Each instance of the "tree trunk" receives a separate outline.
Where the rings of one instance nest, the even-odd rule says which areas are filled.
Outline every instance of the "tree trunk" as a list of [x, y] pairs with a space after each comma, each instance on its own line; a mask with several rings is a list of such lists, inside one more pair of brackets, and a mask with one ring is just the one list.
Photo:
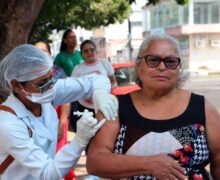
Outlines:
[[26, 43], [27, 43], [28, 37], [34, 23], [42, 7], [45, 0], [0, 0], [2, 1], [0, 7], [1, 8], [0, 17], [1, 21], [0, 22], [0, 33], [1, 37], [0, 42], [0, 61], [4, 57], [15, 47], [21, 44]]
[[[45, 0], [1, 0], [0, 7], [0, 61], [14, 48], [19, 45], [27, 42], [29, 35], [29, 34], [36, 19], [43, 5]], [[0, 87], [0, 103], [2, 99], [3, 101], [7, 98], [8, 92], [1, 88], [1, 85]], [[0, 72], [0, 73], [4, 73], [5, 72]]]

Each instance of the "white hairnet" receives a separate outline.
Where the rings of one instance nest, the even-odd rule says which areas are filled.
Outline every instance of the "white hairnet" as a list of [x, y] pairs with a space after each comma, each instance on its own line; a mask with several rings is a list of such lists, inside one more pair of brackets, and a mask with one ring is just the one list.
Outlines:
[[43, 52], [38, 48], [32, 45], [28, 44], [25, 44], [18, 46], [11, 51], [0, 63], [0, 82], [3, 88], [8, 89], [6, 90], [11, 90], [10, 84], [11, 80], [15, 79], [16, 80], [20, 82], [28, 81], [33, 80], [42, 76], [46, 74], [52, 68], [53, 64], [53, 62], [50, 56]]

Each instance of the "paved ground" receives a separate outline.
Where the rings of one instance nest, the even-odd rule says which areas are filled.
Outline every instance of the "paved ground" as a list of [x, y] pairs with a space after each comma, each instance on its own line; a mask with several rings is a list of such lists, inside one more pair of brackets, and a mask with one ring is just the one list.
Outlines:
[[[211, 78], [207, 77], [203, 78], [194, 78], [190, 79], [185, 83], [184, 88], [192, 91], [197, 93], [205, 95], [205, 96], [218, 110], [220, 113], [220, 77]], [[83, 180], [87, 178], [88, 176], [85, 166], [86, 159], [85, 155], [82, 155], [79, 161], [77, 167], [76, 165], [75, 171], [77, 176], [77, 180]], [[70, 133], [70, 131], [68, 137], [70, 141], [74, 136], [74, 133]]]

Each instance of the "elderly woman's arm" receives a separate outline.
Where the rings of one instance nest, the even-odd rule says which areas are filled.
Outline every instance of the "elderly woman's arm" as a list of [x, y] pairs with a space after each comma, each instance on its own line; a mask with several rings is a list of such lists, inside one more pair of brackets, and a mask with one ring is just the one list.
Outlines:
[[212, 177], [215, 179], [219, 179], [220, 175], [220, 115], [216, 109], [206, 100], [205, 103], [206, 122], [206, 127], [207, 139], [210, 151], [211, 151], [211, 163], [210, 168]]
[[[138, 175], [151, 174], [160, 179], [165, 179], [165, 176], [169, 178], [177, 177], [179, 179], [184, 179], [184, 171], [178, 164], [178, 163], [173, 160], [165, 155], [151, 156], [134, 156], [128, 155], [114, 154], [114, 145], [119, 132], [119, 121], [117, 120], [115, 121], [107, 121], [105, 125], [100, 129], [96, 135], [92, 140], [90, 144], [87, 156], [87, 163], [86, 163], [88, 174], [93, 174], [105, 178], [123, 178]], [[98, 115], [95, 117], [98, 119], [104, 118]], [[158, 171], [158, 166], [160, 168]]]

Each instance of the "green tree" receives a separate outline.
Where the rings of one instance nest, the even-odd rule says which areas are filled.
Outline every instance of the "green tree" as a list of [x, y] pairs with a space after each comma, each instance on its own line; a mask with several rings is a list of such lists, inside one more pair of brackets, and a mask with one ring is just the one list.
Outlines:
[[[47, 0], [44, 5], [35, 23], [29, 36], [29, 42], [35, 42], [42, 39], [48, 39], [49, 36], [54, 29], [58, 30], [63, 30], [67, 28], [73, 28], [79, 26], [88, 30], [102, 26], [106, 26], [110, 24], [113, 24], [117, 22], [121, 22], [128, 17], [131, 9], [129, 4], [135, 3], [135, 0], [77, 0], [71, 1], [73, 0], [64, 0], [60, 1], [54, 0]], [[153, 5], [157, 4], [161, 0], [149, 0], [147, 5], [153, 4]], [[184, 4], [188, 3], [188, 0], [175, 0], [179, 4]]]
[[23, 43], [27, 42], [31, 29], [42, 7], [43, 6], [44, 0], [1, 0], [0, 7], [0, 60], [12, 49], [16, 46]]
[[71, 28], [79, 26], [89, 30], [96, 27], [105, 26], [116, 23], [117, 22], [121, 22], [128, 17], [131, 8], [128, 0], [74, 0], [76, 1], [68, 0], [64, 0], [60, 1], [54, 0], [47, 0], [44, 5], [32, 29], [32, 31], [29, 37], [30, 43], [40, 39], [48, 39], [49, 34], [55, 29], [59, 31], [67, 28]]

